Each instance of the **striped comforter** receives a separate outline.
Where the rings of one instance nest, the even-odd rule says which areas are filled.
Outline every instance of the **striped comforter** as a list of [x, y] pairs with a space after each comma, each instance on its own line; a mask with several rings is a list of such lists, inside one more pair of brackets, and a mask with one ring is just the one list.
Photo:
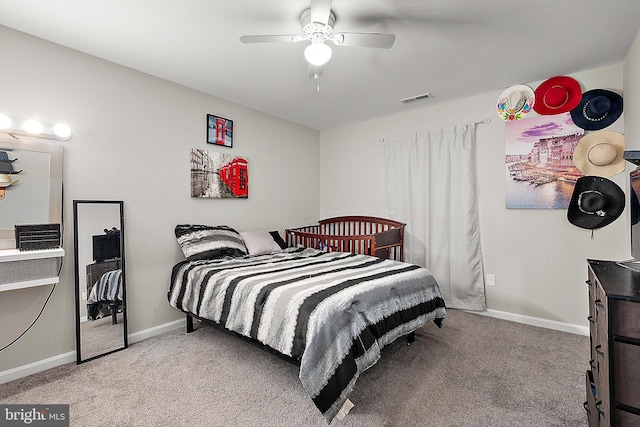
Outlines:
[[99, 315], [101, 304], [121, 303], [123, 298], [122, 279], [122, 270], [120, 269], [105, 272], [95, 284], [92, 287], [87, 300], [87, 305], [88, 317], [92, 320], [96, 320]]
[[122, 301], [122, 278], [121, 276], [122, 270], [119, 269], [106, 272], [101, 277], [92, 287], [90, 294], [87, 301], [88, 304], [106, 302], [113, 302]]
[[344, 252], [321, 252], [315, 249], [298, 247], [274, 254], [210, 260], [182, 261], [174, 266], [168, 296], [170, 305], [178, 309], [218, 323], [230, 330], [252, 338], [301, 362], [299, 376], [304, 388], [329, 423], [337, 415], [353, 389], [358, 376], [378, 361], [381, 348], [397, 338], [435, 320], [439, 326], [445, 315], [445, 305], [436, 281], [428, 270], [415, 265]]

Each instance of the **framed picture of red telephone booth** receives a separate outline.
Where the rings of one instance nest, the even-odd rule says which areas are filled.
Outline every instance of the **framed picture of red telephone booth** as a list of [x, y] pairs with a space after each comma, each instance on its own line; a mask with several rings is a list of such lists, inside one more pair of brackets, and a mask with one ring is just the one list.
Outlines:
[[207, 114], [207, 143], [228, 147], [233, 147], [233, 121], [222, 117], [210, 114]]

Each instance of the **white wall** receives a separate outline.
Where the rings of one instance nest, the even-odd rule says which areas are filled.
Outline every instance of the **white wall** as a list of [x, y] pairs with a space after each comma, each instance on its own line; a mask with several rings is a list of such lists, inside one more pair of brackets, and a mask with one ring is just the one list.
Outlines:
[[[135, 333], [182, 318], [181, 314], [169, 306], [166, 295], [172, 266], [182, 257], [174, 235], [174, 225], [182, 223], [227, 224], [240, 230], [268, 230], [305, 225], [318, 220], [319, 198], [318, 132], [241, 106], [8, 29], [0, 25], [0, 49], [2, 56], [0, 111], [10, 116], [39, 119], [46, 122], [67, 122], [75, 134], [64, 146], [64, 245], [66, 256], [60, 282], [40, 319], [30, 331], [13, 345], [0, 353], [0, 372], [75, 350], [72, 199], [124, 200], [129, 333]], [[190, 197], [190, 148], [224, 151], [245, 157], [249, 162], [249, 198], [240, 200], [224, 199], [198, 199]], [[205, 144], [206, 113], [217, 114], [234, 120], [234, 147], [230, 149]], [[12, 313], [0, 313], [0, 324], [3, 317]]]
[[[449, 103], [430, 106], [428, 100], [418, 107], [407, 106], [407, 112], [340, 128], [321, 132], [320, 137], [320, 199], [320, 217], [348, 214], [387, 216], [382, 138], [483, 120], [489, 118], [491, 123], [477, 126], [479, 211], [485, 272], [496, 274], [496, 287], [486, 287], [487, 305], [489, 309], [587, 327], [588, 311], [586, 281], [586, 258], [611, 259], [628, 259], [630, 250], [626, 214], [609, 226], [595, 231], [592, 241], [590, 231], [572, 226], [566, 219], [566, 210], [530, 210], [505, 208], [505, 124], [496, 114], [495, 103], [503, 89]], [[582, 84], [583, 91], [599, 87], [622, 91], [622, 63], [570, 75]], [[626, 190], [627, 174], [621, 174], [611, 179]], [[607, 129], [623, 132], [623, 117]], [[541, 81], [528, 83], [534, 90]], [[428, 89], [437, 98], [437, 87]]]
[[[640, 138], [640, 120], [635, 119], [640, 115], [640, 33], [638, 33], [634, 42], [628, 52], [623, 64], [624, 100], [624, 115], [628, 118], [625, 122], [625, 132], [627, 145], [627, 149], [636, 150], [640, 149], [640, 141], [637, 140]], [[631, 166], [626, 169], [630, 170]]]

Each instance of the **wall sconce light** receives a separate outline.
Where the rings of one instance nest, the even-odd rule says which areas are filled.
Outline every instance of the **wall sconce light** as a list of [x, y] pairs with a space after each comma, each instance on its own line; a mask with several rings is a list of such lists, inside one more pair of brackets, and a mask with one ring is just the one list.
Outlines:
[[43, 123], [32, 119], [25, 119], [10, 117], [0, 113], [0, 132], [8, 133], [16, 139], [16, 135], [32, 136], [65, 141], [71, 139], [72, 135], [71, 129], [68, 125], [60, 123], [58, 124]]

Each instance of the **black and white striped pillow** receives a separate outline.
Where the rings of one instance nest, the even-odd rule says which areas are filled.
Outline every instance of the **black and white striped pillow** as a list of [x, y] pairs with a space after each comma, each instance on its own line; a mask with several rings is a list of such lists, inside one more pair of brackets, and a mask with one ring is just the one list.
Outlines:
[[232, 228], [227, 226], [216, 226], [200, 225], [183, 224], [175, 226], [175, 234], [177, 239], [186, 258], [190, 260], [207, 259], [215, 259], [229, 256], [234, 257], [247, 255], [248, 251], [240, 234]]

